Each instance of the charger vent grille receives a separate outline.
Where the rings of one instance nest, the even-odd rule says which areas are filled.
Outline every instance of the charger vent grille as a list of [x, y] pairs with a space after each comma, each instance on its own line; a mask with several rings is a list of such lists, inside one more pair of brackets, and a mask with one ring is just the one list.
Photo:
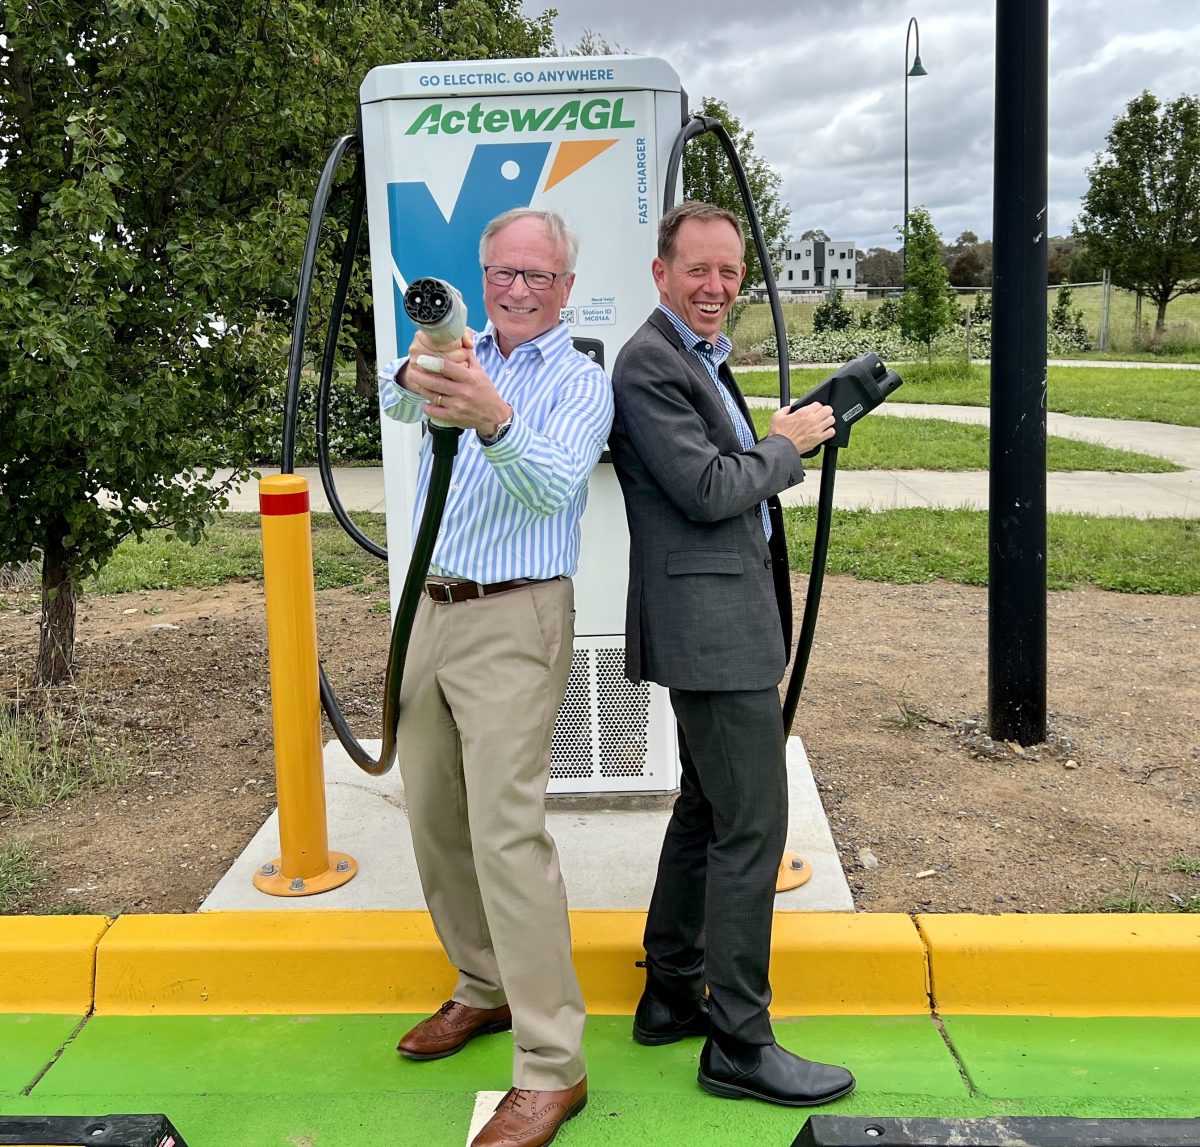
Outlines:
[[633, 684], [624, 677], [624, 649], [601, 649], [596, 651], [597, 694], [601, 702], [599, 716], [599, 756], [601, 777], [645, 777], [647, 769], [647, 740], [650, 691], [647, 683]]
[[634, 779], [647, 777], [651, 771], [647, 760], [651, 689], [645, 684], [634, 685], [624, 678], [624, 646], [575, 649], [564, 699], [556, 721], [551, 748], [551, 781], [564, 780]]
[[576, 649], [573, 654], [565, 696], [556, 719], [551, 746], [551, 779], [589, 779], [594, 775], [591, 684], [591, 651]]

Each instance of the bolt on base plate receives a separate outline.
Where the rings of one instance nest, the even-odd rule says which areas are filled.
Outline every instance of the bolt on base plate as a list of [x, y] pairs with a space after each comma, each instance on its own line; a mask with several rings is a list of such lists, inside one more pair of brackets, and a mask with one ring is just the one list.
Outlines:
[[282, 869], [282, 859], [278, 857], [258, 868], [253, 877], [253, 886], [268, 895], [290, 897], [312, 895], [342, 886], [357, 874], [357, 865], [353, 858], [344, 853], [330, 851], [328, 855], [328, 862], [325, 870], [313, 876], [303, 877], [292, 875], [285, 875]]

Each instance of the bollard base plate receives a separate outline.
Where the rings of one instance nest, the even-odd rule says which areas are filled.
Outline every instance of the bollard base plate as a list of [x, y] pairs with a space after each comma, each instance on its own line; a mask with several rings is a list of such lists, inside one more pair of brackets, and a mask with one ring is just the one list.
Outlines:
[[330, 851], [328, 855], [327, 867], [324, 871], [309, 877], [286, 875], [283, 871], [282, 859], [278, 857], [258, 869], [253, 876], [253, 884], [259, 890], [269, 895], [285, 897], [297, 897], [317, 894], [337, 888], [345, 884], [357, 874], [357, 864], [348, 854]]

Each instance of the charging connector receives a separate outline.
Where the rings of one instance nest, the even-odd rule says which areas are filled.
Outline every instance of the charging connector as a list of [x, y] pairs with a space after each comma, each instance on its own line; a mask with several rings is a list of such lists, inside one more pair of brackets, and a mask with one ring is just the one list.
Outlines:
[[461, 339], [466, 329], [466, 307], [459, 292], [449, 283], [439, 278], [425, 277], [414, 281], [405, 291], [403, 301], [406, 314], [422, 331], [431, 342], [444, 347], [455, 346]]
[[[903, 383], [898, 373], [888, 368], [875, 352], [867, 352], [848, 362], [812, 390], [792, 403], [789, 409], [793, 412], [811, 403], [822, 403], [833, 407], [835, 419], [835, 436], [821, 445], [843, 447], [848, 445], [851, 426], [883, 401]], [[801, 456], [812, 457], [822, 448], [819, 446]]]

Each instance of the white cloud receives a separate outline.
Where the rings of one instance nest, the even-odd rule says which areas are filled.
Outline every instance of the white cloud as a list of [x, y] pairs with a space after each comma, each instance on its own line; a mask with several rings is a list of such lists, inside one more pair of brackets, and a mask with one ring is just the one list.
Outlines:
[[[544, 4], [524, 1], [526, 13], [557, 7], [556, 40], [563, 46], [575, 44], [586, 27], [630, 52], [661, 56], [677, 70], [694, 106], [706, 95], [721, 99], [755, 137], [755, 148], [781, 176], [795, 234], [814, 226], [863, 246], [894, 245], [903, 210], [904, 52], [908, 20], [917, 16], [922, 60], [929, 74], [909, 81], [909, 205], [924, 204], [947, 240], [968, 229], [985, 238], [992, 234], [993, 146], [996, 0], [804, 0], [760, 0], [734, 5], [725, 0], [605, 0], [549, 0]], [[1049, 226], [1052, 234], [1067, 234], [1087, 185], [1086, 172], [1117, 115], [1145, 88], [1166, 100], [1200, 89], [1194, 61], [1200, 57], [1200, 6], [1193, 0], [1145, 0], [1135, 5], [1103, 0], [1051, 0]]]

